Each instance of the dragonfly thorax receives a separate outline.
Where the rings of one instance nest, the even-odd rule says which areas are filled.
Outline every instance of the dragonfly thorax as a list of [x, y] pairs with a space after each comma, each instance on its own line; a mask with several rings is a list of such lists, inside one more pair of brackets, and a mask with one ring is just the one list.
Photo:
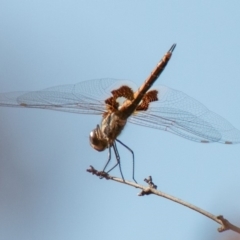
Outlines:
[[128, 120], [123, 119], [115, 112], [113, 113], [104, 114], [100, 127], [98, 124], [97, 126], [94, 130], [90, 132], [90, 143], [91, 145], [95, 150], [102, 151], [111, 146], [115, 140], [119, 135], [123, 129], [127, 121]]

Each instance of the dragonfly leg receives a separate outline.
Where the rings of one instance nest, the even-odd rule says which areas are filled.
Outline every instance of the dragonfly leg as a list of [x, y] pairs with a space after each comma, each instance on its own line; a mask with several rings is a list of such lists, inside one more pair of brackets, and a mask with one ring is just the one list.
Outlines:
[[115, 141], [112, 146], [109, 147], [109, 150], [108, 159], [102, 171], [105, 172], [105, 170], [107, 167], [111, 159], [111, 149], [113, 146], [114, 151], [117, 161], [117, 163], [111, 168], [106, 172], [108, 173], [114, 169], [118, 164], [119, 166], [120, 171], [123, 181], [124, 179], [121, 168], [120, 163], [120, 158], [116, 145]]
[[[111, 159], [111, 147], [113, 146], [111, 146], [107, 149], [109, 149], [108, 158], [108, 159], [102, 171], [103, 172], [105, 172], [105, 170], [107, 167]], [[100, 177], [101, 180], [103, 177]], [[107, 174], [109, 172], [108, 170]]]
[[117, 148], [115, 141], [112, 145], [112, 147], [113, 147], [117, 162], [112, 168], [107, 171], [107, 173], [108, 173], [113, 170], [116, 166], [119, 166], [119, 168], [123, 181], [125, 181], [125, 180], [122, 173], [120, 161], [120, 156], [117, 149]]
[[111, 145], [109, 148], [108, 159], [102, 171], [104, 172], [109, 163], [111, 159]]
[[116, 143], [114, 140], [113, 147], [115, 154], [117, 162], [117, 164], [115, 164], [115, 166], [110, 170], [114, 169], [118, 164], [120, 172], [123, 180], [125, 183], [125, 181], [122, 171], [121, 167], [120, 156], [117, 149]]
[[133, 168], [132, 168], [133, 170], [132, 174], [132, 178], [137, 184], [137, 181], [135, 179], [135, 175], [134, 177], [135, 173], [135, 166], [134, 153], [132, 149], [131, 149], [126, 145], [122, 142], [119, 140], [117, 139], [115, 140], [121, 144], [131, 152], [132, 156]]

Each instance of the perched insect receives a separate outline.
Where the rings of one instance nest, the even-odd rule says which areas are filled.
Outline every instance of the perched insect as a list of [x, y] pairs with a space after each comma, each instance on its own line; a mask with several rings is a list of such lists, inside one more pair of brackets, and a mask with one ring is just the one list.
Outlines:
[[163, 57], [156, 67], [138, 90], [134, 92], [130, 86], [131, 82], [113, 79], [101, 79], [85, 81], [80, 83], [53, 87], [38, 91], [24, 92], [0, 93], [0, 106], [9, 107], [35, 108], [69, 112], [83, 114], [89, 114], [102, 115], [102, 121], [90, 134], [90, 143], [93, 148], [99, 151], [102, 151], [108, 148], [109, 152], [108, 160], [103, 170], [104, 171], [111, 159], [111, 148], [113, 148], [117, 162], [108, 172], [118, 165], [123, 179], [120, 162], [120, 157], [117, 149], [116, 142], [118, 142], [131, 151], [133, 158], [133, 176], [134, 182], [134, 154], [132, 150], [118, 139], [117, 139], [127, 122], [158, 129], [170, 132], [193, 141], [204, 143], [217, 142], [228, 144], [240, 143], [240, 131], [235, 128], [227, 121], [218, 115], [212, 112], [200, 103], [187, 95], [181, 92], [164, 86], [160, 86], [155, 89], [150, 89], [154, 83], [163, 71], [171, 57], [176, 45], [174, 43], [169, 50]]

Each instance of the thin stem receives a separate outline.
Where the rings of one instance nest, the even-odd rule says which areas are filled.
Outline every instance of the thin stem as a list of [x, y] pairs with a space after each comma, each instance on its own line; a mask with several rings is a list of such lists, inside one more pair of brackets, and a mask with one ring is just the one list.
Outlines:
[[165, 193], [156, 189], [156, 185], [152, 182], [152, 178], [150, 177], [144, 180], [150, 185], [148, 186], [143, 186], [136, 183], [124, 180], [123, 179], [112, 176], [107, 173], [98, 171], [91, 166], [90, 165], [90, 169], [87, 169], [87, 171], [93, 174], [109, 180], [111, 180], [131, 186], [142, 190], [138, 195], [138, 196], [142, 196], [152, 194], [154, 194], [158, 196], [163, 197], [170, 200], [189, 208], [211, 219], [221, 225], [218, 229], [219, 232], [224, 232], [222, 231], [231, 230], [240, 233], [240, 228], [232, 224], [226, 219], [221, 215], [217, 216], [214, 215], [194, 205], [175, 197]]

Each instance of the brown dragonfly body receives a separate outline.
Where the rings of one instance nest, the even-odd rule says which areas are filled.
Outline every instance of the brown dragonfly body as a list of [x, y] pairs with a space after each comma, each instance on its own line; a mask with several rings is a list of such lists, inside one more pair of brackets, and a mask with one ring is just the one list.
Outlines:
[[[103, 113], [103, 118], [100, 126], [98, 125], [90, 134], [90, 143], [93, 148], [99, 151], [103, 151], [108, 147], [111, 152], [110, 148], [113, 146], [117, 160], [117, 164], [109, 170], [111, 170], [117, 165], [119, 165], [122, 177], [123, 177], [120, 165], [120, 158], [116, 148], [115, 141], [123, 129], [127, 122], [127, 119], [132, 115], [134, 111], [145, 111], [148, 109], [150, 102], [157, 101], [158, 90], [152, 90], [148, 91], [163, 71], [171, 57], [173, 51], [176, 46], [175, 43], [170, 49], [164, 56], [150, 75], [139, 89], [135, 92], [128, 86], [124, 85], [112, 91], [111, 90], [112, 96], [104, 101], [107, 107], [107, 111]], [[122, 105], [120, 106], [117, 99], [122, 97], [126, 99]], [[109, 159], [107, 163], [104, 168], [104, 171], [107, 166], [111, 158], [111, 155], [109, 151]], [[134, 175], [134, 162], [133, 164], [133, 178], [135, 182]]]
[[[93, 130], [90, 134], [90, 138], [91, 146], [98, 151], [102, 151], [112, 146], [114, 142], [123, 129], [126, 123], [128, 118], [132, 115], [134, 111], [147, 111], [150, 103], [158, 100], [158, 90], [152, 90], [148, 91], [159, 76], [163, 71], [171, 57], [173, 51], [176, 46], [175, 43], [170, 49], [164, 56], [150, 75], [139, 89], [135, 92], [128, 86], [124, 85], [112, 91], [111, 90], [112, 96], [104, 101], [107, 107], [107, 111], [104, 112], [102, 121], [101, 126], [97, 125], [97, 128]], [[122, 97], [125, 99], [124, 103], [120, 106], [117, 99]]]

